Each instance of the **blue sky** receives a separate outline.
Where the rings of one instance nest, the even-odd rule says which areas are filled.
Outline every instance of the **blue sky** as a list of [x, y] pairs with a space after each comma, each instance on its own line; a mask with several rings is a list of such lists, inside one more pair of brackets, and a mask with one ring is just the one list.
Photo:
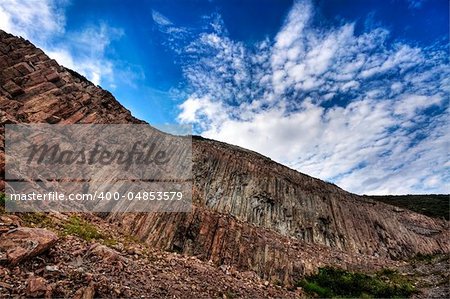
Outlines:
[[450, 68], [448, 64], [449, 9], [447, 0], [310, 0], [288, 1], [277, 0], [231, 1], [103, 1], [0, 0], [0, 28], [29, 39], [61, 64], [76, 70], [111, 92], [136, 116], [152, 124], [177, 123], [192, 123], [195, 133], [255, 150], [297, 170], [334, 183], [349, 191], [365, 194], [449, 193], [450, 167], [448, 120], [450, 81]]

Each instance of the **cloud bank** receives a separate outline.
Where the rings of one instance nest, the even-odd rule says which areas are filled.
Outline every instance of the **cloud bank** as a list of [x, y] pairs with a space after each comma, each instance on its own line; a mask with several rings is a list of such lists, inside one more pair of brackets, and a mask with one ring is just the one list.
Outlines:
[[194, 31], [187, 37], [186, 29], [178, 30], [168, 18], [155, 11], [153, 15], [156, 24], [167, 37], [169, 46], [178, 54], [187, 85], [187, 96], [179, 108], [178, 120], [182, 123], [191, 123], [201, 135], [254, 150], [307, 174], [335, 183], [347, 190], [362, 194], [449, 193], [450, 169], [448, 114], [449, 110], [448, 95], [450, 91], [450, 68], [448, 64], [447, 44], [436, 44], [426, 47], [413, 46], [401, 41], [392, 42], [387, 29], [379, 27], [357, 35], [352, 22], [331, 29], [314, 26], [314, 8], [309, 1], [298, 1], [293, 6], [275, 38], [248, 45], [230, 38], [220, 16], [216, 15], [205, 19], [207, 27]]

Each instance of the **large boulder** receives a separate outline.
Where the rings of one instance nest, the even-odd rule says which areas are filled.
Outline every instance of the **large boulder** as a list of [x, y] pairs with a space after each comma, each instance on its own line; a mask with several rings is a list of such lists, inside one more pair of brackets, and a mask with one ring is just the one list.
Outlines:
[[11, 265], [15, 265], [26, 259], [31, 258], [40, 254], [52, 247], [57, 242], [58, 238], [56, 234], [46, 229], [36, 228], [19, 227], [2, 234], [0, 237], [0, 261], [5, 262]]

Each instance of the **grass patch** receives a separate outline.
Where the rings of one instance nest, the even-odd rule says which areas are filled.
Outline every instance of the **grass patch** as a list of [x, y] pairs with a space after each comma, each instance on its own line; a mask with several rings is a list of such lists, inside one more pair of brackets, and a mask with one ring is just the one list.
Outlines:
[[4, 193], [0, 192], [0, 207], [5, 208], [6, 197]]
[[[58, 233], [61, 237], [69, 235], [77, 236], [87, 241], [97, 240], [105, 245], [110, 247], [115, 245], [119, 242], [109, 235], [103, 234], [97, 230], [96, 226], [74, 215], [70, 216], [67, 221], [54, 221], [47, 213], [39, 212], [28, 212], [24, 213], [18, 213], [18, 215], [23, 222], [24, 226], [50, 229]], [[2, 192], [0, 192], [0, 215], [6, 213], [5, 206], [7, 199], [6, 195]], [[136, 241], [130, 237], [129, 243]]]
[[64, 224], [63, 231], [66, 235], [74, 235], [79, 237], [87, 241], [90, 241], [94, 239], [104, 239], [104, 236], [97, 230], [95, 226], [88, 222], [76, 216], [71, 216], [68, 221]]
[[442, 262], [447, 261], [447, 263], [450, 258], [450, 254], [435, 253], [433, 254], [426, 254], [418, 253], [410, 259], [410, 262], [415, 263], [426, 264], [430, 264]]
[[[4, 192], [0, 192], [0, 214], [5, 214], [6, 212], [6, 207], [7, 203], [9, 200]], [[10, 209], [11, 207], [11, 205], [16, 203], [10, 201], [8, 205]]]
[[6, 208], [7, 205], [9, 210], [13, 210], [17, 207], [17, 203], [16, 202], [11, 200], [7, 197], [5, 193], [1, 192], [0, 193], [0, 214], [4, 214], [7, 213]]
[[118, 244], [117, 240], [116, 240], [112, 238], [107, 237], [106, 239], [104, 236], [102, 240], [101, 240], [103, 244], [109, 247], [111, 247]]
[[425, 254], [419, 253], [413, 257], [412, 260], [414, 261], [418, 261], [423, 262], [430, 263], [439, 255], [435, 254]]
[[72, 235], [77, 236], [86, 241], [96, 240], [105, 245], [110, 247], [117, 244], [117, 241], [109, 236], [102, 233], [96, 228], [96, 226], [84, 220], [77, 216], [73, 215], [63, 224], [62, 231], [63, 235]]
[[317, 296], [321, 298], [331, 298], [333, 295], [331, 290], [325, 287], [321, 287], [318, 283], [314, 282], [304, 281], [301, 285], [302, 287], [308, 294]]
[[[55, 224], [52, 220], [46, 213], [40, 212], [27, 212], [25, 213], [17, 213], [19, 214], [11, 213], [19, 216], [25, 226], [33, 227], [46, 228], [55, 228]], [[7, 214], [5, 205], [9, 199], [8, 199], [4, 193], [0, 192], [0, 214]], [[9, 203], [9, 208], [11, 208], [11, 203]]]
[[415, 288], [409, 280], [393, 270], [383, 270], [373, 275], [369, 275], [361, 273], [357, 273], [329, 267], [320, 268], [318, 274], [307, 277], [296, 285], [302, 287], [307, 294], [313, 296], [323, 298], [334, 298], [338, 297], [343, 298], [403, 298], [411, 296], [415, 292]]
[[46, 214], [41, 212], [36, 212], [30, 213], [32, 212], [28, 213], [21, 213], [20, 217], [23, 222], [24, 222], [25, 226], [33, 227], [46, 228], [55, 228], [55, 224], [51, 218]]

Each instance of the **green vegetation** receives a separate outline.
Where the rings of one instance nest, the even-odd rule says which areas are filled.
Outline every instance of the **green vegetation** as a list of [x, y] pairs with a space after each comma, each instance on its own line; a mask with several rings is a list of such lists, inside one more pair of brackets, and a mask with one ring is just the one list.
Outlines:
[[87, 241], [91, 241], [93, 239], [104, 239], [104, 236], [97, 230], [95, 226], [84, 220], [76, 216], [71, 216], [67, 222], [64, 226], [63, 230], [65, 234], [70, 235], [74, 235], [79, 237]]
[[237, 296], [234, 292], [230, 291], [226, 291], [226, 292], [222, 294], [223, 293], [219, 293], [222, 295], [220, 296], [221, 298], [232, 299], [237, 298]]
[[384, 196], [366, 196], [374, 200], [383, 202], [392, 205], [411, 210], [415, 212], [423, 214], [432, 217], [439, 218], [443, 218], [449, 220], [450, 212], [450, 195], [401, 195], [397, 196], [391, 195]]
[[318, 274], [307, 277], [303, 280], [298, 282], [297, 285], [303, 288], [306, 293], [312, 296], [323, 298], [403, 298], [411, 296], [415, 292], [415, 288], [409, 280], [395, 271], [388, 269], [379, 272], [373, 275], [369, 275], [361, 273], [350, 272], [345, 270], [327, 267], [320, 268]]
[[437, 254], [425, 254], [419, 253], [412, 258], [413, 261], [417, 261], [421, 262], [430, 263], [441, 255]]
[[[33, 227], [44, 228], [52, 230], [59, 234], [61, 237], [69, 235], [77, 236], [87, 241], [96, 240], [107, 246], [112, 246], [117, 244], [117, 241], [108, 234], [105, 235], [98, 231], [94, 225], [86, 221], [75, 215], [70, 216], [68, 220], [59, 221], [47, 213], [41, 212], [28, 212], [24, 213], [13, 213], [18, 216], [19, 216], [22, 221], [24, 226]], [[0, 192], [0, 214], [6, 213], [5, 206], [7, 199], [4, 193]], [[131, 244], [134, 240], [130, 237], [129, 241]]]
[[278, 286], [282, 286], [283, 284], [281, 280], [277, 279], [276, 279], [272, 281], [273, 285]]
[[450, 254], [435, 253], [433, 254], [425, 254], [419, 253], [410, 259], [410, 262], [414, 263], [427, 264], [434, 264], [439, 262], [446, 261], [448, 262], [450, 258]]
[[5, 207], [6, 198], [4, 193], [0, 192], [0, 207], [3, 208]]
[[112, 238], [103, 236], [102, 241], [101, 239], [101, 243], [109, 247], [111, 247], [118, 244], [117, 240], [116, 240]]
[[26, 226], [32, 227], [47, 228], [54, 228], [57, 226], [56, 225], [53, 221], [46, 213], [38, 212], [31, 212], [29, 213], [22, 213], [21, 212], [20, 217]]
[[2, 214], [6, 213], [6, 206], [7, 204], [9, 209], [13, 208], [16, 204], [14, 201], [10, 201], [6, 195], [2, 192], [0, 192], [0, 214]]
[[107, 246], [112, 246], [117, 244], [117, 241], [110, 236], [102, 233], [97, 230], [96, 226], [87, 221], [86, 221], [75, 215], [73, 215], [63, 224], [62, 231], [63, 235], [72, 235], [77, 236], [87, 241], [96, 240]]

